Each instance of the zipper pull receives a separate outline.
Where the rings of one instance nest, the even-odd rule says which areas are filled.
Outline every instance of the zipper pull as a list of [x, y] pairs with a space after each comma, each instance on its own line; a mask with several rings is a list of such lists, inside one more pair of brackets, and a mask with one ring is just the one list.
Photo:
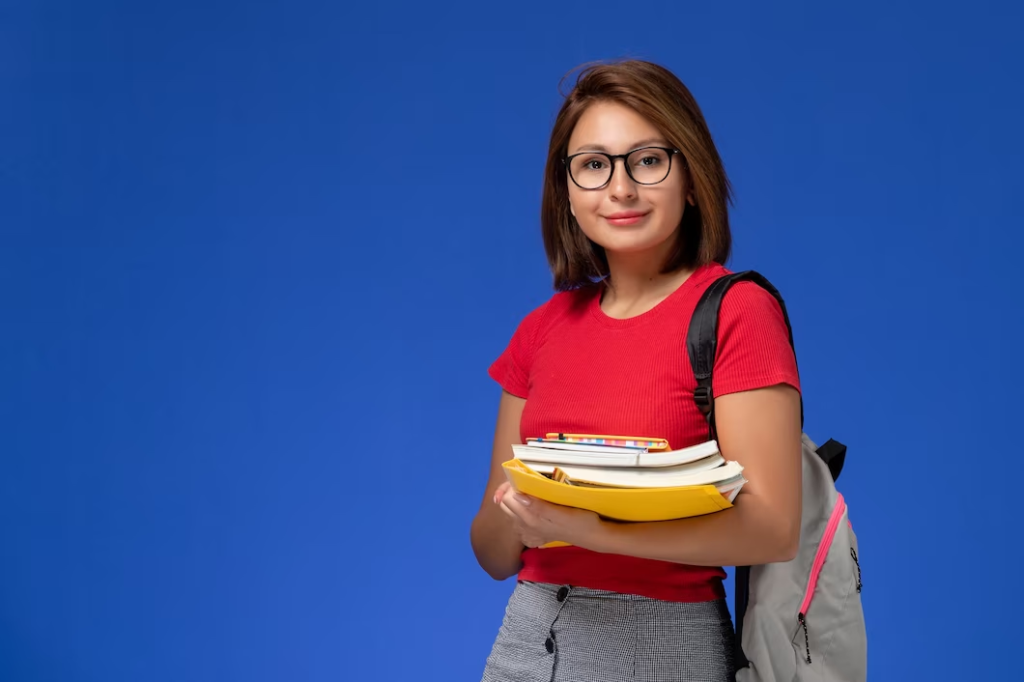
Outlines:
[[851, 556], [855, 563], [857, 570], [857, 584], [856, 588], [858, 593], [860, 593], [862, 588], [861, 571], [857, 554], [854, 548], [851, 546], [850, 551]]
[[806, 663], [811, 664], [811, 658], [809, 646], [809, 639], [808, 632], [805, 615], [804, 613], [798, 613], [798, 620], [803, 629], [805, 639]]

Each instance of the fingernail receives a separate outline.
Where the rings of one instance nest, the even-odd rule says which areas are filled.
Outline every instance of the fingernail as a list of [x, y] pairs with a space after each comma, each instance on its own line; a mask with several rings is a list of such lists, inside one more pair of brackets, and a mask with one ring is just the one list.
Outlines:
[[531, 502], [528, 498], [522, 495], [517, 493], [516, 496], [517, 501], [518, 501], [525, 506], [530, 506]]

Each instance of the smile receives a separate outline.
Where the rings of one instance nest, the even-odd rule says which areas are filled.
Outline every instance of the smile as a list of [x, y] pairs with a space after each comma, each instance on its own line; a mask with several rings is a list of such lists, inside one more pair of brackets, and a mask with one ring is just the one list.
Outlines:
[[648, 216], [649, 212], [628, 211], [626, 212], [615, 213], [604, 217], [611, 224], [617, 226], [626, 226], [636, 224]]

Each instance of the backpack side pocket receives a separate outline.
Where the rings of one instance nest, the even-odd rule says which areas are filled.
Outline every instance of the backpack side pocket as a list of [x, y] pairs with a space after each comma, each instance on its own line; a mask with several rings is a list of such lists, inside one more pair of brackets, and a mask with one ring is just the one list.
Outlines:
[[792, 641], [799, 659], [796, 681], [831, 680], [857, 681], [866, 679], [866, 638], [860, 592], [862, 585], [857, 540], [849, 520], [845, 500], [839, 495], [817, 551], [797, 618], [797, 625]]

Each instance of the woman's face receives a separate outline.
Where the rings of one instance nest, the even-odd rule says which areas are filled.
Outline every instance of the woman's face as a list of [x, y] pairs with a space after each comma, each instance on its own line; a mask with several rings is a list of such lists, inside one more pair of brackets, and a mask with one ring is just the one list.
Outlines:
[[[682, 157], [677, 154], [671, 158], [671, 168], [667, 177], [658, 184], [648, 185], [636, 183], [625, 171], [626, 159], [615, 159], [611, 180], [597, 189], [583, 189], [568, 176], [569, 199], [573, 215], [586, 236], [605, 249], [607, 255], [648, 253], [655, 258], [664, 257], [672, 249], [675, 234], [681, 222], [685, 202], [693, 203], [692, 190]], [[642, 147], [672, 147], [657, 128], [630, 107], [614, 102], [596, 102], [588, 107], [577, 123], [569, 140], [568, 155], [597, 151], [613, 155], [625, 154]], [[600, 156], [591, 157], [584, 155], [572, 162], [573, 176], [588, 186], [599, 183], [607, 174], [608, 159]], [[644, 182], [661, 177], [656, 167], [669, 161], [647, 152], [629, 158], [633, 174]]]

